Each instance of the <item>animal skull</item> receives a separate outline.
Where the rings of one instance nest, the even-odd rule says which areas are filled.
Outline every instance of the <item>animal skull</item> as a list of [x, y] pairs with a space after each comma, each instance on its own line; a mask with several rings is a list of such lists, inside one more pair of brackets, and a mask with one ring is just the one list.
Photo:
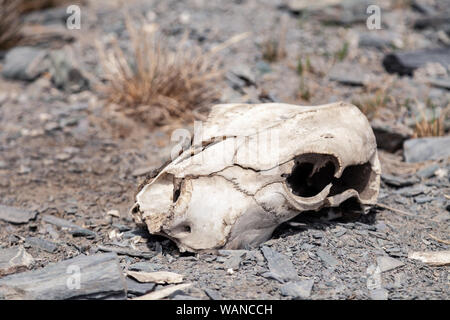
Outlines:
[[[277, 226], [302, 212], [338, 206], [348, 199], [355, 198], [362, 206], [375, 205], [379, 191], [380, 169], [374, 134], [365, 116], [353, 105], [340, 102], [321, 106], [309, 107], [275, 103], [263, 104], [227, 104], [214, 106], [208, 119], [204, 125], [201, 143], [195, 144], [171, 162], [137, 194], [135, 204], [131, 211], [135, 221], [145, 223], [151, 233], [165, 236], [173, 240], [181, 251], [196, 251], [204, 249], [235, 249], [257, 245], [268, 239]], [[269, 147], [263, 143], [264, 137], [269, 137], [271, 141]]]

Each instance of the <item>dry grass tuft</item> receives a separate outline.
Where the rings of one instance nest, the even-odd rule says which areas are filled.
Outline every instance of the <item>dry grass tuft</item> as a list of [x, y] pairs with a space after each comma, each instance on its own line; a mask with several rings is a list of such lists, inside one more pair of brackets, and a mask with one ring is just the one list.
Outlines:
[[288, 22], [287, 18], [284, 15], [280, 24], [279, 33], [275, 35], [270, 36], [263, 42], [261, 47], [263, 59], [269, 62], [275, 62], [285, 58], [287, 56], [286, 47], [286, 36], [288, 28], [287, 22]]
[[450, 112], [450, 104], [445, 109], [441, 110], [439, 117], [434, 117], [429, 121], [422, 109], [421, 114], [421, 119], [419, 122], [416, 118], [416, 122], [414, 132], [414, 138], [428, 137], [432, 137], [443, 136], [445, 133], [444, 123], [446, 118]]
[[32, 11], [45, 9], [47, 8], [59, 6], [72, 3], [82, 3], [82, 1], [60, 0], [0, 0], [0, 50], [6, 50], [22, 42], [26, 36], [22, 32], [23, 25], [22, 24], [22, 14]]
[[119, 46], [115, 40], [111, 49], [106, 50], [99, 45], [99, 53], [107, 82], [101, 86], [100, 91], [105, 94], [109, 103], [115, 104], [119, 110], [139, 121], [153, 125], [163, 125], [171, 118], [181, 118], [190, 120], [195, 118], [195, 109], [209, 104], [219, 98], [219, 93], [215, 86], [222, 75], [218, 59], [213, 57], [211, 52], [204, 52], [197, 46], [187, 46], [186, 37], [172, 50], [168, 48], [167, 43], [155, 29], [149, 30], [149, 26], [135, 28], [129, 19], [125, 19], [130, 36], [132, 51], [132, 60], [128, 61], [126, 53]]
[[353, 100], [352, 103], [360, 109], [363, 114], [365, 114], [368, 119], [371, 120], [375, 118], [381, 108], [386, 108], [389, 102], [393, 102], [391, 98], [387, 95], [386, 90], [380, 89], [374, 93], [367, 96], [364, 96], [361, 98]]
[[27, 12], [38, 10], [70, 3], [70, 0], [0, 0], [0, 49], [3, 50], [9, 49], [14, 46], [20, 43], [24, 38], [22, 31], [22, 24], [21, 15]]
[[20, 18], [21, 13], [20, 11], [21, 5], [23, 1], [19, 0], [0, 0], [0, 49], [8, 49], [12, 47], [19, 42], [21, 38], [20, 31], [22, 26]]
[[271, 38], [271, 39], [266, 40], [262, 45], [262, 55], [263, 59], [269, 62], [275, 62], [280, 60], [286, 57], [286, 53], [283, 42], [280, 40]]

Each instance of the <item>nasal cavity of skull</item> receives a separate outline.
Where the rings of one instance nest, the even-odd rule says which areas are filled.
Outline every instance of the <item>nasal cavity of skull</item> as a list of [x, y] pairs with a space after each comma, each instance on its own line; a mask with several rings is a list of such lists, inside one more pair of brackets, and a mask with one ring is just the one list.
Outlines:
[[177, 202], [177, 201], [179, 197], [181, 192], [181, 188], [183, 180], [184, 179], [180, 179], [174, 178], [173, 185], [174, 186], [173, 193], [173, 203]]
[[328, 184], [332, 182], [335, 171], [335, 167], [334, 162], [328, 161], [320, 168], [313, 173], [314, 163], [308, 162], [300, 162], [295, 165], [290, 175], [287, 176], [286, 180], [287, 184], [295, 195], [303, 197], [313, 197], [320, 193]]
[[177, 236], [185, 235], [189, 233], [191, 233], [191, 226], [187, 223], [181, 223], [181, 224], [173, 228], [172, 229], [172, 235]]

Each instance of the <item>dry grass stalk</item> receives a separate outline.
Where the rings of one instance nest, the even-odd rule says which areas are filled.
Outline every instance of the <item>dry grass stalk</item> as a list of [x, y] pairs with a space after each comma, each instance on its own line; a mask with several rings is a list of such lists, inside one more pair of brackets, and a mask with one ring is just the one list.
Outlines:
[[439, 117], [432, 117], [434, 119], [428, 120], [423, 110], [421, 110], [421, 119], [419, 122], [416, 118], [416, 122], [414, 132], [414, 137], [417, 138], [425, 137], [442, 136], [445, 134], [444, 125], [445, 120], [450, 110], [450, 104], [444, 109], [442, 110]]
[[128, 17], [126, 24], [130, 37], [132, 49], [132, 61], [128, 60], [126, 54], [114, 40], [112, 49], [106, 50], [100, 45], [99, 50], [107, 83], [100, 88], [107, 98], [108, 102], [117, 105], [119, 110], [132, 117], [147, 124], [158, 125], [164, 124], [171, 118], [181, 118], [192, 120], [195, 116], [194, 109], [208, 105], [220, 96], [215, 86], [222, 75], [217, 58], [213, 59], [211, 55], [202, 51], [199, 47], [187, 47], [186, 36], [177, 46], [174, 50], [170, 50], [162, 38], [155, 29], [151, 30], [147, 26], [136, 28]]

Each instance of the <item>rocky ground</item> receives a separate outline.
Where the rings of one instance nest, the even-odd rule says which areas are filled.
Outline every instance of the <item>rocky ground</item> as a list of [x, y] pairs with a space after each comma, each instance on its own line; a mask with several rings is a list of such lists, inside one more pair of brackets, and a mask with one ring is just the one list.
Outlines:
[[[117, 261], [122, 271], [171, 271], [184, 276], [184, 282], [193, 284], [163, 296], [175, 299], [450, 299], [448, 266], [434, 266], [410, 257], [414, 251], [439, 252], [449, 250], [450, 191], [449, 174], [449, 123], [444, 113], [450, 101], [450, 26], [448, 1], [380, 1], [382, 30], [369, 30], [366, 25], [368, 4], [363, 1], [347, 1], [341, 6], [301, 7], [301, 1], [264, 0], [218, 1], [129, 1], [131, 15], [143, 16], [147, 24], [157, 23], [169, 42], [176, 43], [187, 30], [190, 41], [209, 49], [239, 34], [247, 33], [242, 40], [218, 52], [225, 71], [220, 102], [265, 102], [272, 101], [311, 105], [343, 100], [355, 103], [367, 114], [377, 135], [383, 172], [379, 205], [366, 214], [344, 210], [303, 214], [278, 228], [271, 239], [257, 249], [193, 254], [179, 252], [173, 243], [139, 228], [128, 215], [137, 187], [148, 173], [168, 159], [173, 143], [170, 138], [174, 128], [193, 125], [179, 121], [152, 128], [120, 114], [110, 112], [95, 85], [102, 77], [94, 41], [106, 43], [114, 36], [125, 46], [128, 40], [120, 1], [94, 1], [82, 6], [82, 30], [65, 30], [56, 37], [34, 45], [33, 49], [14, 49], [0, 53], [0, 192], [0, 297], [9, 298], [26, 293], [31, 298], [131, 298], [166, 288], [171, 285], [140, 283], [113, 270]], [[68, 264], [65, 260], [73, 258], [89, 268], [92, 278], [103, 272], [109, 276], [94, 289], [62, 290]], [[41, 26], [64, 29], [65, 7], [30, 13], [25, 20]], [[443, 137], [425, 141], [413, 139], [416, 121], [430, 123], [440, 117]], [[284, 38], [286, 55], [277, 59], [264, 59], [267, 41]], [[23, 283], [45, 279], [46, 274], [56, 285], [37, 293]]]

